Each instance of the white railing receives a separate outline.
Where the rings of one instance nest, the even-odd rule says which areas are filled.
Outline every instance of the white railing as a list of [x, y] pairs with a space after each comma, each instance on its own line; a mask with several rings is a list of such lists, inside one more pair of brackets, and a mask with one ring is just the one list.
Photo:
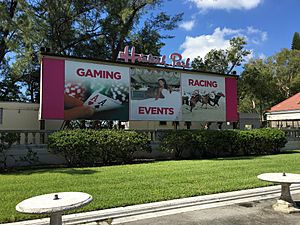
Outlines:
[[[24, 145], [47, 144], [48, 142], [48, 136], [56, 131], [54, 130], [5, 130], [0, 130], [0, 137], [2, 134], [9, 133], [16, 133], [19, 137], [18, 141], [14, 144], [17, 145]], [[137, 130], [137, 132], [145, 133], [152, 142], [159, 142], [161, 138], [167, 131], [168, 130]]]
[[[18, 134], [19, 138], [16, 144], [20, 145], [41, 144], [47, 144], [48, 142], [48, 136], [54, 132], [56, 131], [54, 130], [4, 130], [0, 130], [0, 137], [2, 134], [9, 133], [14, 133]], [[145, 133], [152, 142], [159, 142], [160, 140], [169, 130], [136, 130], [136, 131], [141, 133]], [[300, 129], [283, 129], [283, 130], [287, 135], [288, 140], [299, 140], [300, 142]]]
[[282, 129], [287, 135], [288, 140], [299, 140], [300, 142], [300, 129]]
[[43, 144], [47, 144], [48, 140], [48, 136], [55, 131], [43, 130], [0, 130], [0, 136], [7, 133], [13, 133], [17, 134], [19, 138], [18, 139], [16, 143], [13, 145], [30, 145]]

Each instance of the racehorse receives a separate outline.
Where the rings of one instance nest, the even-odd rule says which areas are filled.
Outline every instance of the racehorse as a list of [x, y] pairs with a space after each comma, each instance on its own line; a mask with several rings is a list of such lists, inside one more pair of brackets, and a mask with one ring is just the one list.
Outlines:
[[192, 110], [196, 105], [197, 102], [200, 101], [200, 94], [195, 94], [197, 95], [193, 95], [190, 100], [190, 110], [192, 113]]
[[203, 105], [206, 105], [206, 109], [207, 108], [207, 104], [209, 104], [209, 94], [202, 95], [198, 93], [194, 95], [193, 95], [190, 100], [190, 110], [192, 113], [192, 109], [196, 106], [197, 102], [198, 102], [202, 103], [201, 107], [203, 107]]
[[214, 98], [209, 97], [209, 99], [208, 104], [212, 106], [216, 106], [215, 105], [219, 106], [219, 105], [218, 103], [221, 97], [225, 97], [225, 96], [222, 92], [218, 92], [217, 95], [216, 93]]
[[190, 102], [190, 109], [191, 113], [193, 109], [196, 105], [198, 101], [199, 102], [202, 103], [201, 107], [206, 106], [206, 110], [207, 108], [207, 104], [209, 104], [211, 106], [219, 106], [219, 103], [218, 103], [221, 97], [225, 97], [225, 96], [222, 92], [218, 92], [216, 95], [215, 93], [213, 98], [212, 96], [211, 98], [210, 93], [202, 95], [198, 93], [196, 93], [191, 97]]

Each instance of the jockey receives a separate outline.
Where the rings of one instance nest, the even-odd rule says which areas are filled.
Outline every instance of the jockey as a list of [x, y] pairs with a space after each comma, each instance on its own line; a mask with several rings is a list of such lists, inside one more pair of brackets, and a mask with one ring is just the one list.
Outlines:
[[199, 96], [199, 90], [197, 89], [193, 91], [192, 96], [193, 97], [197, 96], [198, 94]]

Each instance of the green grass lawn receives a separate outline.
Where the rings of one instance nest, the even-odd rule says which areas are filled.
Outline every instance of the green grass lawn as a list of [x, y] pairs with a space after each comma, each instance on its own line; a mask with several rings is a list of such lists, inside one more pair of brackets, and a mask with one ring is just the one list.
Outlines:
[[270, 185], [255, 178], [258, 174], [266, 172], [281, 172], [300, 173], [300, 150], [282, 154], [268, 156], [201, 160], [168, 161], [129, 165], [102, 167], [76, 168], [39, 169], [0, 174], [0, 223], [36, 218], [37, 216], [23, 214], [16, 212], [15, 208], [16, 204], [25, 199], [34, 196], [54, 192], [77, 191], [89, 193], [93, 196], [93, 202], [77, 211], [88, 211], [157, 201], [238, 190]]

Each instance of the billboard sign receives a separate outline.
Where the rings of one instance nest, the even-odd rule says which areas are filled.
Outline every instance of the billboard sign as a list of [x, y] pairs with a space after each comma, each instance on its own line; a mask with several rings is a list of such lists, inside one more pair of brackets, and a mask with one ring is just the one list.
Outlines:
[[[65, 87], [64, 94], [65, 96], [64, 101], [65, 119], [71, 118], [76, 118], [77, 112], [79, 117], [88, 117], [91, 119], [120, 120], [128, 121], [129, 115], [128, 116], [129, 109], [129, 68], [117, 66], [113, 66], [94, 63], [79, 62], [66, 60], [65, 63]], [[85, 112], [86, 115], [80, 113]]]
[[82, 119], [105, 120], [119, 120], [123, 121], [134, 120], [183, 121], [237, 121], [237, 108], [236, 77], [215, 74], [194, 72], [189, 70], [169, 69], [161, 67], [153, 67], [119, 63], [91, 61], [84, 59], [77, 59], [49, 56], [43, 56], [41, 70], [41, 94], [40, 119], [60, 119], [65, 120]]
[[152, 69], [134, 68], [130, 70], [131, 84], [131, 92], [130, 115], [130, 120], [154, 120], [173, 121], [181, 119], [181, 102], [180, 97], [181, 93], [180, 80], [180, 74], [177, 72], [166, 71], [158, 69]]
[[182, 79], [182, 120], [187, 121], [201, 121], [205, 118], [206, 121], [226, 121], [226, 112], [225, 77], [217, 76], [210, 76], [202, 74], [182, 74], [181, 81]]

